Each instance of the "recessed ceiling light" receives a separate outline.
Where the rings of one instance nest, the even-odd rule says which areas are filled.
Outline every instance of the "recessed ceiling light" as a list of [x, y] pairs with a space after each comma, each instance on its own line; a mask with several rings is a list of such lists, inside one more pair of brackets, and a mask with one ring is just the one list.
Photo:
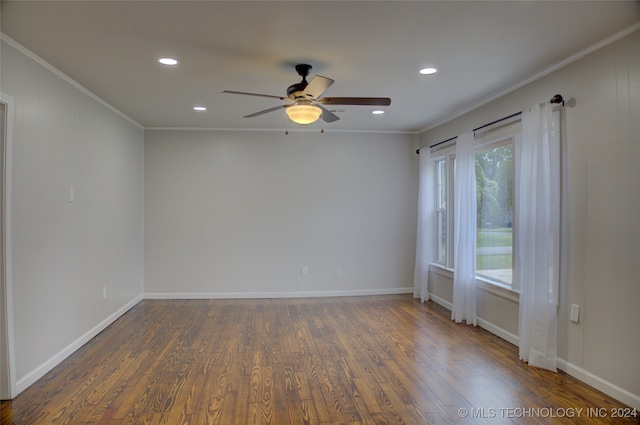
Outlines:
[[158, 60], [161, 64], [170, 66], [177, 65], [178, 63], [178, 61], [174, 58], [167, 57], [163, 57]]
[[195, 111], [205, 111], [208, 109], [204, 106], [194, 106], [193, 109]]
[[437, 69], [432, 67], [428, 67], [421, 69], [419, 72], [424, 75], [429, 75], [433, 74], [437, 72]]
[[372, 114], [377, 115], [381, 115], [385, 113], [385, 111], [383, 110], [376, 110], [372, 111]]

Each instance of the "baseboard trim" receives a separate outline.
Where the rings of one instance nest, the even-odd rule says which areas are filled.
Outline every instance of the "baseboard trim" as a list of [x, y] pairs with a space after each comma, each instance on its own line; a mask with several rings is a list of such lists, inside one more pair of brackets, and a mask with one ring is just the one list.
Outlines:
[[557, 368], [587, 384], [629, 406], [636, 409], [640, 409], [640, 396], [632, 393], [584, 369], [561, 358], [557, 358]]
[[[478, 317], [477, 322], [480, 327], [501, 338], [514, 345], [519, 346], [519, 340], [518, 336], [499, 327], [495, 325], [488, 321]], [[429, 298], [436, 303], [440, 305], [450, 311], [452, 310], [452, 304], [444, 299], [429, 293]]]
[[295, 291], [273, 292], [217, 292], [195, 293], [144, 293], [144, 299], [239, 299], [262, 298], [296, 298], [329, 297], [361, 296], [376, 295], [391, 295], [413, 293], [413, 287], [406, 287], [402, 288], [393, 288], [375, 289], [353, 290], [319, 291]]
[[499, 337], [516, 346], [519, 346], [519, 337], [516, 335], [485, 320], [481, 318], [477, 318], [477, 322], [480, 327]]
[[452, 310], [452, 303], [451, 303], [444, 299], [432, 294], [429, 294], [429, 299], [450, 311]]
[[16, 383], [16, 394], [12, 395], [14, 398], [26, 389], [85, 344], [109, 326], [143, 299], [143, 295], [138, 295], [122, 307], [66, 347], [49, 359], [20, 379]]

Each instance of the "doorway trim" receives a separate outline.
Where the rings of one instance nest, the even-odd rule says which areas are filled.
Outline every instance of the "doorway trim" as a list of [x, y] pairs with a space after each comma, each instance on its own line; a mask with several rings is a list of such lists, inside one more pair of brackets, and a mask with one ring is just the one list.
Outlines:
[[0, 190], [2, 198], [2, 229], [0, 241], [2, 245], [2, 269], [0, 277], [0, 288], [3, 304], [0, 311], [1, 317], [0, 335], [5, 341], [4, 351], [0, 356], [2, 360], [0, 366], [0, 399], [11, 399], [17, 396], [13, 312], [12, 249], [11, 217], [12, 183], [12, 157], [14, 113], [15, 105], [14, 98], [0, 91], [0, 102], [5, 105], [4, 124], [4, 129], [3, 146], [0, 147], [3, 151], [3, 161], [1, 165], [2, 175], [2, 186]]

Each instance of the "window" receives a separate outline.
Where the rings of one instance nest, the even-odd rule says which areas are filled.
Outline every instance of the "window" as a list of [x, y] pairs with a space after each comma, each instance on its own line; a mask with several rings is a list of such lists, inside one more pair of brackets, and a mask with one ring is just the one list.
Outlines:
[[508, 285], [512, 284], [513, 226], [513, 148], [510, 138], [508, 143], [482, 150], [476, 153], [475, 160], [476, 169], [477, 217], [476, 258], [476, 274], [481, 277]]
[[[475, 138], [477, 143], [476, 158], [477, 231], [476, 240], [476, 271], [477, 277], [497, 285], [517, 289], [513, 281], [513, 207], [514, 203], [513, 182], [514, 171], [513, 166], [513, 142], [520, 129], [519, 124]], [[455, 167], [455, 146], [449, 146], [432, 153], [434, 157], [435, 181], [434, 199], [435, 215], [434, 262], [444, 267], [454, 269], [453, 258], [453, 199]]]
[[448, 263], [447, 259], [448, 233], [447, 225], [448, 221], [447, 212], [447, 168], [446, 159], [436, 160], [436, 201], [435, 205], [436, 219], [436, 262], [446, 266]]
[[436, 187], [435, 194], [435, 218], [436, 222], [435, 255], [434, 262], [451, 269], [453, 265], [453, 198], [455, 166], [455, 157], [452, 153], [440, 157], [435, 160], [435, 183]]

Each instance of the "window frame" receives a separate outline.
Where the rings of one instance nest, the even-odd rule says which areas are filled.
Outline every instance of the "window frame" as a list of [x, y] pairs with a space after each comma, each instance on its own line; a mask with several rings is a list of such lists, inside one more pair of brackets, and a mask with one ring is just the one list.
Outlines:
[[[434, 208], [437, 204], [438, 176], [437, 161], [446, 161], [447, 170], [446, 175], [447, 203], [446, 207], [447, 219], [447, 230], [446, 265], [436, 260], [432, 260], [431, 265], [453, 272], [456, 268], [453, 262], [453, 213], [455, 206], [453, 202], [455, 187], [455, 141], [441, 145], [431, 150], [431, 159], [434, 165]], [[477, 152], [509, 144], [513, 146], [513, 150], [521, 137], [522, 129], [520, 117], [514, 120], [500, 123], [498, 125], [485, 128], [480, 132], [475, 132], [475, 151]], [[476, 275], [477, 286], [501, 296], [517, 301], [519, 293], [519, 286], [516, 272], [513, 268], [518, 254], [517, 249], [517, 235], [515, 223], [517, 200], [517, 194], [514, 186], [512, 196], [513, 221], [512, 248], [512, 280], [511, 285], [483, 276]], [[436, 219], [431, 225], [435, 229], [433, 241], [434, 252], [438, 252], [438, 240], [439, 236]], [[514, 162], [512, 172], [515, 178], [516, 171]], [[435, 219], [437, 214], [432, 215]]]
[[[435, 222], [436, 230], [435, 247], [436, 257], [435, 262], [445, 267], [452, 267], [452, 256], [449, 247], [452, 243], [452, 221], [450, 215], [453, 203], [452, 182], [452, 174], [451, 170], [454, 162], [449, 156], [439, 158], [435, 161], [435, 182], [436, 186], [435, 197]], [[440, 218], [444, 215], [445, 223], [445, 233], [444, 238], [441, 233], [442, 227], [440, 224]], [[444, 259], [442, 260], [440, 256], [441, 246], [443, 240], [445, 247]], [[444, 206], [442, 206], [441, 198], [444, 198]], [[443, 176], [444, 178], [444, 184], [441, 182]], [[440, 168], [444, 167], [444, 173]]]
[[[446, 167], [446, 209], [445, 207], [447, 225], [446, 228], [446, 247], [445, 262], [443, 263], [438, 259], [431, 261], [439, 266], [452, 271], [454, 266], [453, 261], [453, 212], [455, 207], [454, 203], [455, 169], [455, 142], [437, 150], [435, 154], [432, 151], [432, 160], [434, 163], [434, 182], [435, 186], [434, 195], [434, 206], [438, 205], [438, 190], [440, 173], [438, 173], [437, 162], [444, 162]], [[435, 221], [432, 225], [435, 230], [435, 237], [433, 240], [434, 252], [439, 252], [439, 246], [440, 236], [437, 219], [437, 207], [434, 210]]]

